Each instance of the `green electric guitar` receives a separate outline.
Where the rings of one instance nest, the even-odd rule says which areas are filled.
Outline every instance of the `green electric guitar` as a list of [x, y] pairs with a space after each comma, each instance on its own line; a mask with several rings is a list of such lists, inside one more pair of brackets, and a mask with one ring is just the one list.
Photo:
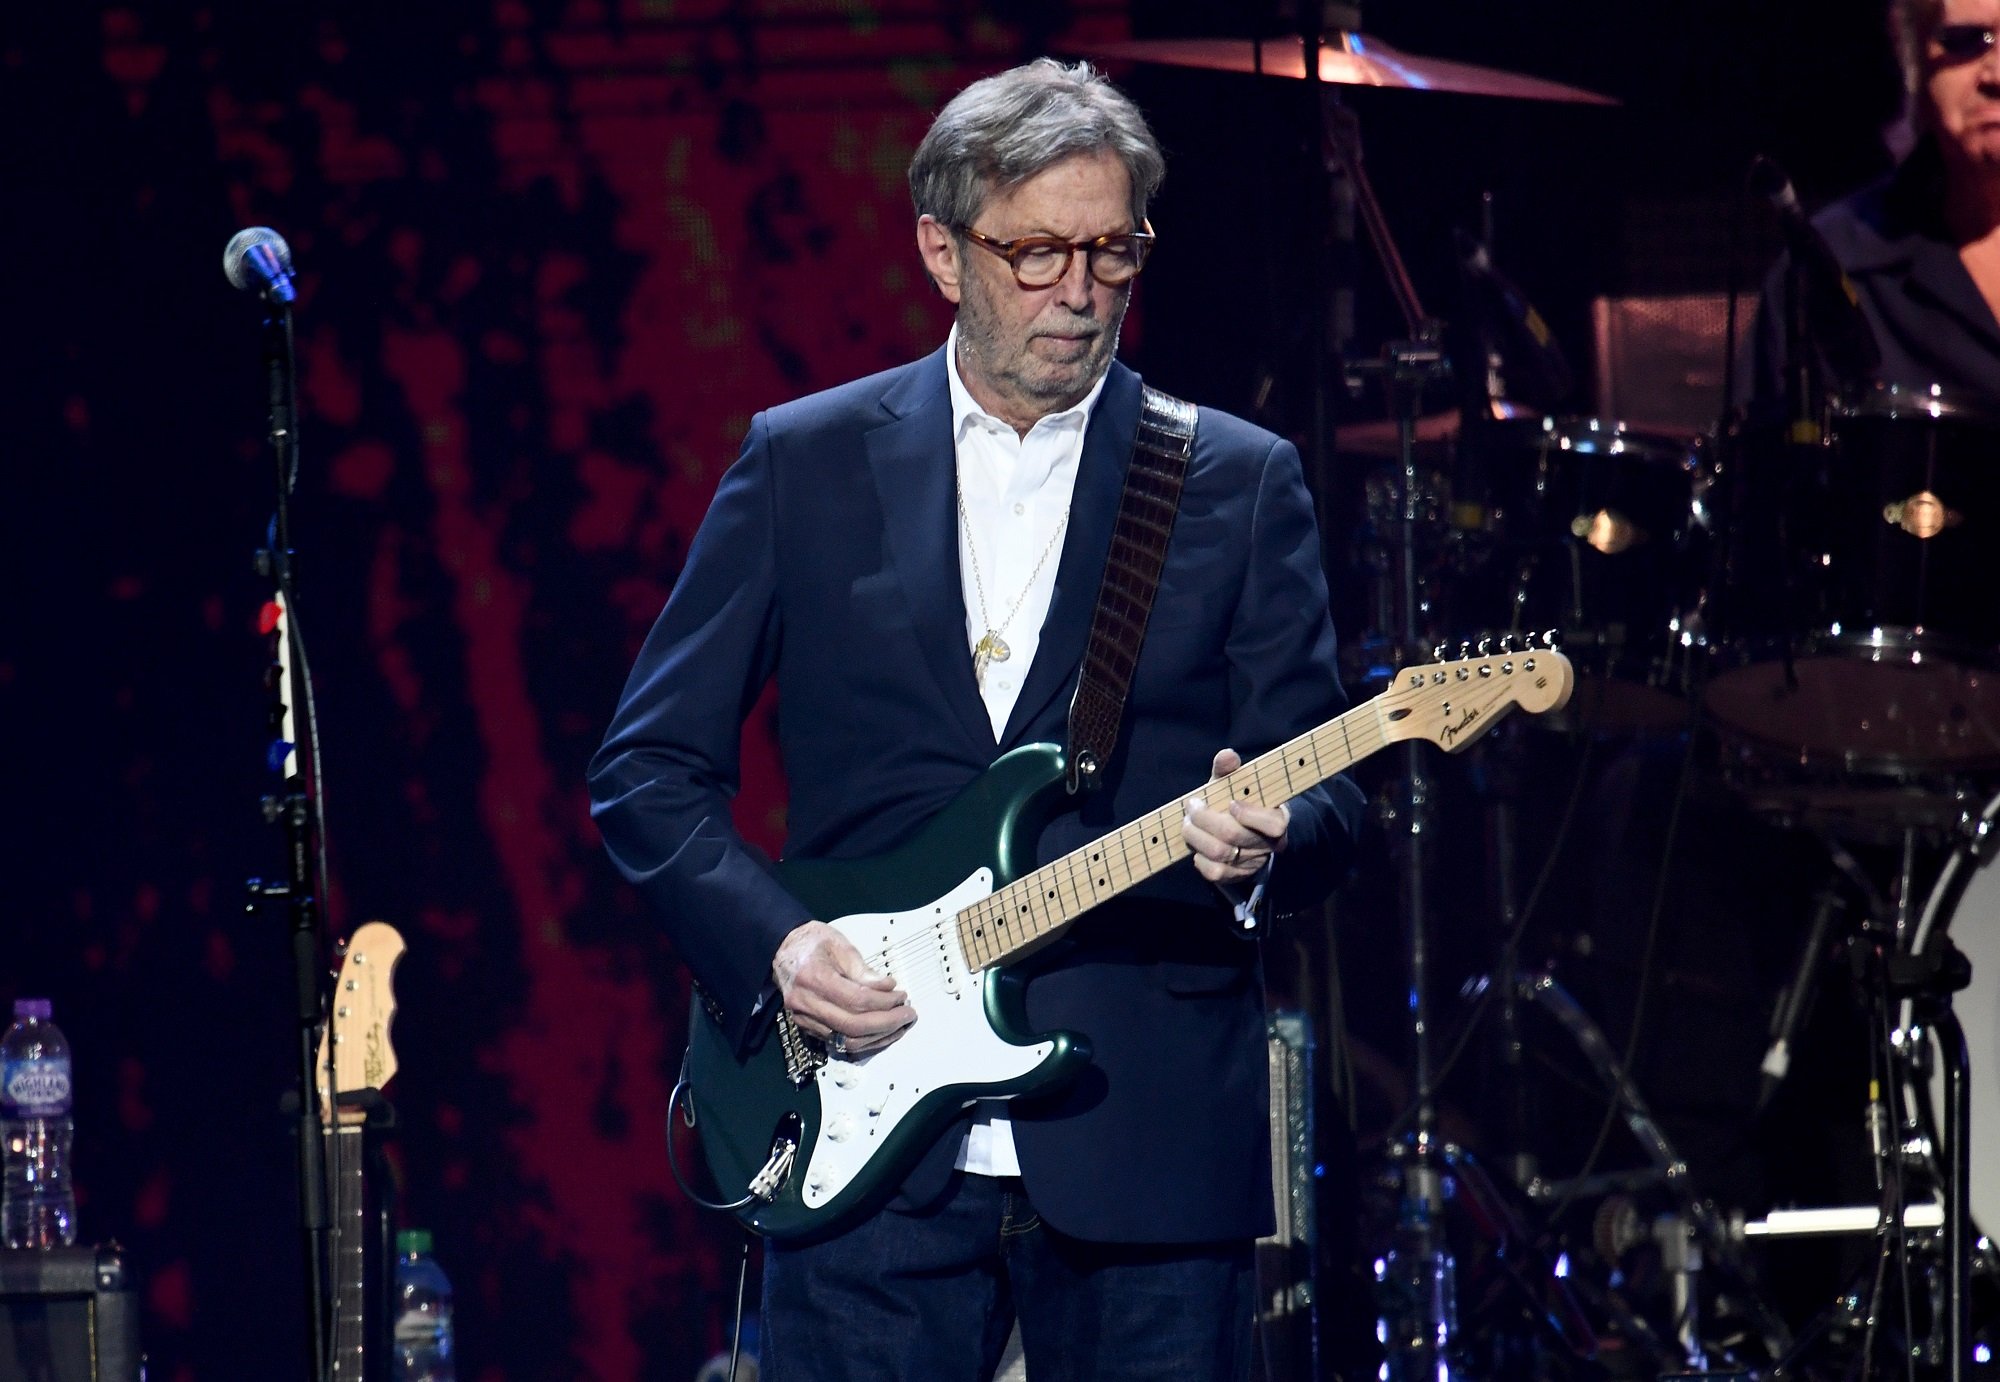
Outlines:
[[1186, 799], [1236, 799], [1273, 807], [1393, 743], [1426, 739], [1451, 752], [1466, 747], [1515, 707], [1538, 714], [1564, 705], [1573, 687], [1572, 665], [1551, 647], [1503, 650], [1404, 670], [1376, 698], [1048, 865], [1033, 866], [1040, 828], [1065, 804], [1063, 750], [1047, 744], [1025, 746], [1002, 757], [914, 838], [889, 854], [861, 861], [790, 861], [779, 866], [785, 887], [853, 942], [874, 969], [893, 975], [921, 1019], [902, 1039], [863, 1056], [837, 1057], [781, 1013], [767, 1039], [743, 1057], [697, 1003], [687, 1067], [695, 1121], [710, 1169], [746, 1225], [776, 1239], [813, 1238], [837, 1231], [886, 1200], [941, 1131], [973, 1101], [1030, 1094], [1068, 1077], [1090, 1057], [1083, 1034], [1028, 1030], [1020, 981], [1007, 967], [1051, 940], [1086, 911], [1191, 856], [1180, 834]]

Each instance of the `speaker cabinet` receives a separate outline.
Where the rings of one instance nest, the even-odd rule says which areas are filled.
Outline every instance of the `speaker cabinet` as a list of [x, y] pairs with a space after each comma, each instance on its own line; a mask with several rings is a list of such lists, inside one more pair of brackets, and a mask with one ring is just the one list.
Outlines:
[[45, 1250], [0, 1250], [0, 1382], [140, 1382], [139, 1307], [135, 1286], [116, 1245]]

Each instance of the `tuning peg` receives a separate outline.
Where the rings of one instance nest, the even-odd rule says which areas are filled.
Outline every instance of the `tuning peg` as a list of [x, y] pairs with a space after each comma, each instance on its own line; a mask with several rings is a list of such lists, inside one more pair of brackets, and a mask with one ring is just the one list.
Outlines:
[[1472, 650], [1473, 646], [1470, 640], [1465, 640], [1460, 643], [1458, 655], [1460, 659], [1469, 659], [1472, 655]]
[[1432, 652], [1432, 657], [1434, 661], [1441, 661], [1445, 660], [1447, 649], [1447, 643], [1440, 641], [1434, 645]]
[[1510, 631], [1502, 634], [1500, 638], [1499, 649], [1503, 655], [1514, 651], [1513, 643], [1514, 633]]
[[1542, 642], [1545, 647], [1552, 650], [1558, 646], [1559, 634], [1556, 629], [1549, 629], [1542, 636]]
[[1483, 658], [1490, 655], [1491, 635], [1483, 635], [1478, 641], [1477, 647], [1479, 656]]

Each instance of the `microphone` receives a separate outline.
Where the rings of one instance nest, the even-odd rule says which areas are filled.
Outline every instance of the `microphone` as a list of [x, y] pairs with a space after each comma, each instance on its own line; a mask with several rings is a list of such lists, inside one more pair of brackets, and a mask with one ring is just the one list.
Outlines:
[[226, 277], [234, 287], [257, 295], [274, 304], [285, 305], [295, 301], [292, 255], [284, 239], [274, 230], [262, 226], [243, 229], [232, 237], [225, 248], [223, 266]]
[[1761, 1065], [1761, 1085], [1756, 1107], [1760, 1113], [1766, 1108], [1789, 1072], [1792, 1050], [1813, 994], [1820, 965], [1824, 962], [1836, 922], [1846, 910], [1846, 902], [1836, 889], [1828, 886], [1817, 898], [1813, 918], [1792, 981], [1780, 996], [1771, 1025], [1772, 1042]]
[[1525, 383], [1533, 396], [1529, 401], [1551, 408], [1571, 393], [1574, 379], [1567, 359], [1543, 318], [1515, 283], [1494, 266], [1488, 245], [1457, 228], [1452, 232], [1461, 270], [1475, 299], [1475, 307], [1524, 350]]
[[1808, 330], [1836, 382], [1845, 388], [1871, 382], [1881, 364], [1880, 348], [1854, 286], [1829, 245], [1802, 208], [1790, 178], [1775, 161], [1760, 154], [1752, 161], [1750, 187], [1770, 202], [1778, 217], [1787, 244]]

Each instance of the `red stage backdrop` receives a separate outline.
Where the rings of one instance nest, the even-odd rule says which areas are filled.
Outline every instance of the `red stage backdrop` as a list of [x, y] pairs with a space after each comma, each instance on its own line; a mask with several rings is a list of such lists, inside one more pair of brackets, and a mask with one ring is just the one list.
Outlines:
[[[255, 308], [224, 285], [216, 258], [234, 228], [267, 223], [288, 238], [299, 269], [304, 468], [296, 504], [303, 623], [321, 698], [338, 926], [388, 919], [408, 937], [395, 1036], [406, 1223], [431, 1226], [457, 1288], [463, 1379], [686, 1378], [724, 1339], [736, 1274], [734, 1227], [699, 1217], [670, 1184], [661, 1137], [685, 1019], [684, 978], [653, 924], [611, 872], [587, 815], [582, 774], [631, 660], [754, 410], [930, 350], [949, 321], [915, 262], [904, 168], [929, 116], [962, 83], [1075, 35], [1123, 36], [1116, 4], [768, 0], [549, 4], [137, 7], [11, 21], [0, 52], [12, 129], [44, 131], [9, 162], [38, 227], [20, 231], [11, 343], [28, 422], [8, 571], [13, 589], [51, 588], [52, 627], [26, 618], [0, 658], [0, 706], [13, 730], [41, 721], [90, 727], [58, 743], [9, 734], [24, 780], [47, 781], [50, 807], [25, 837], [48, 867], [10, 903], [4, 993], [51, 991], [78, 1052], [85, 1236], [124, 1240], [145, 1285], [153, 1377], [175, 1382], [300, 1370], [296, 1234], [281, 1096], [288, 1067], [284, 922], [237, 906], [243, 875], [280, 872], [276, 843], [255, 825], [264, 733], [251, 554], [269, 505]], [[784, 818], [765, 705], [747, 740], [741, 825], [775, 850]]]

